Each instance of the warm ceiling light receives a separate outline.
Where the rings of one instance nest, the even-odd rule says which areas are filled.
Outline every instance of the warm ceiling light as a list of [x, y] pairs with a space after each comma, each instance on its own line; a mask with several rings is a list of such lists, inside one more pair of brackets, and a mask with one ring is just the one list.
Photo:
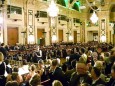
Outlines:
[[90, 16], [90, 20], [93, 21], [91, 22], [95, 24], [98, 20], [98, 18], [95, 12], [96, 11], [94, 11], [91, 17]]
[[34, 44], [35, 38], [34, 40], [34, 35], [32, 34], [30, 34], [28, 38], [28, 43], [30, 44]]
[[54, 1], [55, 0], [51, 0], [51, 5], [50, 3], [49, 7], [47, 11], [50, 17], [56, 17], [58, 15], [59, 11], [59, 10]]

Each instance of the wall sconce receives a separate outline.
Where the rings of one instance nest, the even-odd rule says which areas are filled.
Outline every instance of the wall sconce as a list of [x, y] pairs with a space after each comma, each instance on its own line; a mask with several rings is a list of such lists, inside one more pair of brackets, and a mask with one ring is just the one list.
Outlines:
[[41, 23], [44, 24], [44, 22]]
[[52, 36], [52, 42], [55, 43], [57, 39], [57, 37], [54, 33]]
[[30, 44], [34, 44], [35, 38], [34, 40], [34, 35], [33, 34], [29, 34], [28, 39], [28, 43]]
[[100, 42], [106, 42], [106, 36], [101, 36], [100, 40], [102, 41]]
[[72, 42], [73, 38], [70, 34], [69, 39], [70, 42], [71, 40]]

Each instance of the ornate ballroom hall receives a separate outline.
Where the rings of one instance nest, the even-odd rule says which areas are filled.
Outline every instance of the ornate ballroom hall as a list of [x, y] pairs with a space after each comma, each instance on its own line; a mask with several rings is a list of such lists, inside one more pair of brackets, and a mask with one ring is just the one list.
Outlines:
[[115, 0], [0, 0], [0, 86], [115, 86]]
[[81, 43], [86, 43], [92, 41], [96, 41], [100, 43], [110, 43], [115, 44], [115, 1], [113, 0], [0, 0], [0, 6], [1, 4], [0, 11], [0, 42], [3, 43], [10, 45], [21, 44], [32, 44], [49, 45], [52, 43], [66, 42]]

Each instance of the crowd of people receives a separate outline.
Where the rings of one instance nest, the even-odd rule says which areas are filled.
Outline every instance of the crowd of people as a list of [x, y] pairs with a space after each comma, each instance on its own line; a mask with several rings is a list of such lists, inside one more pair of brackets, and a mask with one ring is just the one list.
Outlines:
[[[68, 43], [59, 44], [55, 44], [48, 46], [28, 45], [4, 46], [3, 42], [0, 47], [0, 86], [114, 86], [115, 84], [115, 62], [114, 64], [115, 58], [115, 51], [110, 49], [114, 47], [112, 44], [102, 43], [104, 44], [94, 43], [80, 43], [76, 44]], [[20, 61], [22, 63], [21, 66], [13, 64], [10, 64], [10, 60]]]

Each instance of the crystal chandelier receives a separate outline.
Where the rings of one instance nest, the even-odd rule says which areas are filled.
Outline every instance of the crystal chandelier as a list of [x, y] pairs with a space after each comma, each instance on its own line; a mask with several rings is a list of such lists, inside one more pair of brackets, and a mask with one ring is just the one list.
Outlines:
[[54, 1], [55, 0], [51, 0], [51, 5], [50, 3], [49, 7], [47, 11], [50, 17], [56, 17], [58, 15], [59, 11], [59, 10]]
[[95, 12], [96, 11], [94, 11], [91, 17], [90, 16], [90, 20], [93, 21], [91, 22], [95, 24], [98, 20], [98, 18]]

